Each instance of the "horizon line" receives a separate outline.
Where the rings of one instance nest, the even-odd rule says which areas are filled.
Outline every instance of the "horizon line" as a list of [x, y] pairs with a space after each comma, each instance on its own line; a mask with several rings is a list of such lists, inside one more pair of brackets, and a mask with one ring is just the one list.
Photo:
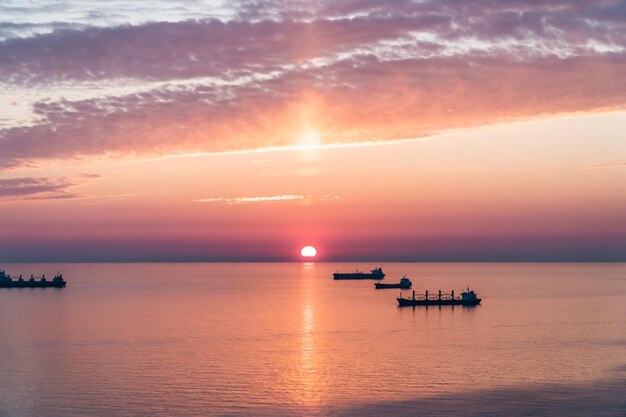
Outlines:
[[396, 263], [587, 263], [591, 264], [602, 263], [626, 263], [626, 257], [625, 259], [605, 260], [568, 260], [556, 259], [540, 260], [536, 259], [520, 260], [418, 260], [369, 260], [365, 259], [357, 260], [353, 259], [343, 260], [66, 260], [24, 260], [0, 261], [0, 264], [38, 264], [51, 263], [78, 264], [101, 263], [207, 263], [321, 263], [369, 263], [373, 264]]

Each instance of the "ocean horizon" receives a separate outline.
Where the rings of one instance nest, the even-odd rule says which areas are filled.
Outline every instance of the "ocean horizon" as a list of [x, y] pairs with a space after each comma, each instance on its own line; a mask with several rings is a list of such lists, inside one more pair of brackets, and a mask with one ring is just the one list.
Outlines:
[[242, 263], [246, 264], [253, 263], [292, 263], [303, 264], [307, 263], [326, 264], [345, 264], [349, 263], [374, 265], [388, 263], [406, 263], [437, 264], [445, 263], [454, 264], [478, 264], [482, 263], [495, 264], [503, 263], [504, 264], [626, 264], [626, 260], [527, 260], [523, 261], [517, 260], [438, 260], [373, 260], [369, 259], [345, 260], [319, 260], [309, 261], [292, 259], [294, 260], [185, 260], [90, 260], [82, 261], [72, 260], [44, 261], [46, 260], [23, 261], [16, 260], [8, 261], [0, 261], [0, 270], [3, 265], [44, 264], [52, 265], [57, 264], [134, 264], [183, 264], [187, 263], [196, 264], [235, 264]]

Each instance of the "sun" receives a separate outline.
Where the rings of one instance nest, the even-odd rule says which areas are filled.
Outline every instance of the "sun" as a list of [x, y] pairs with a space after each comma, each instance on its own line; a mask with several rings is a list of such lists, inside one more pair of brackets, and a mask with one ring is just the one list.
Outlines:
[[307, 258], [312, 258], [316, 256], [317, 255], [317, 251], [315, 247], [311, 246], [306, 246], [301, 249], [301, 256]]

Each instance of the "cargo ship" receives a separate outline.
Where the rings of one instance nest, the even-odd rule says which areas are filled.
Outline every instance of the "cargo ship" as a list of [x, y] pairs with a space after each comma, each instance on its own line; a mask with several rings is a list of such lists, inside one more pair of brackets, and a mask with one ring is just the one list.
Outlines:
[[392, 283], [388, 284], [384, 283], [375, 283], [374, 285], [376, 289], [388, 289], [392, 288], [409, 289], [412, 287], [412, 283], [409, 278], [408, 279], [406, 276], [402, 277], [399, 283]]
[[385, 274], [383, 272], [381, 267], [372, 270], [368, 273], [359, 271], [345, 273], [337, 272], [333, 274], [333, 279], [338, 280], [356, 280], [369, 279], [380, 280], [384, 279]]
[[57, 274], [52, 280], [47, 280], [44, 275], [40, 278], [36, 279], [32, 274], [29, 279], [25, 280], [21, 275], [15, 280], [3, 270], [0, 270], [0, 288], [44, 288], [49, 287], [58, 288], [62, 288], [66, 286], [66, 282], [61, 274]]
[[397, 299], [399, 307], [414, 306], [453, 306], [457, 305], [466, 306], [475, 306], [480, 304], [481, 300], [474, 291], [469, 289], [469, 286], [467, 290], [461, 293], [461, 297], [455, 297], [453, 289], [450, 293], [442, 293], [440, 289], [437, 294], [431, 294], [427, 291], [423, 294], [417, 294], [414, 290], [411, 298], [405, 298], [401, 297]]

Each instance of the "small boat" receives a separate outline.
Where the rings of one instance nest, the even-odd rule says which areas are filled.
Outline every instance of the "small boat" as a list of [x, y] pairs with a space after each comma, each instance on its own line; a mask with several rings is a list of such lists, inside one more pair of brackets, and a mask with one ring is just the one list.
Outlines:
[[397, 298], [400, 307], [411, 306], [445, 306], [449, 305], [453, 306], [457, 305], [466, 306], [475, 306], [480, 304], [481, 300], [474, 291], [469, 289], [469, 286], [466, 291], [462, 292], [460, 297], [455, 298], [453, 290], [451, 293], [442, 293], [440, 289], [437, 295], [429, 295], [428, 290], [423, 294], [416, 294], [414, 290], [411, 298], [405, 298], [401, 297]]
[[47, 280], [44, 275], [39, 279], [35, 279], [35, 277], [31, 275], [30, 279], [26, 280], [21, 276], [15, 280], [3, 270], [0, 270], [0, 288], [44, 288], [49, 287], [58, 288], [62, 288], [66, 286], [66, 282], [61, 274], [57, 274], [52, 280]]
[[361, 272], [357, 270], [354, 272], [345, 273], [337, 272], [333, 274], [333, 280], [351, 280], [370, 279], [379, 280], [384, 279], [385, 274], [383, 272], [381, 267], [373, 269], [370, 273]]
[[405, 276], [403, 277], [402, 277], [399, 283], [392, 283], [388, 284], [382, 283], [376, 283], [374, 284], [376, 289], [387, 289], [391, 288], [410, 289], [412, 286], [412, 282]]

